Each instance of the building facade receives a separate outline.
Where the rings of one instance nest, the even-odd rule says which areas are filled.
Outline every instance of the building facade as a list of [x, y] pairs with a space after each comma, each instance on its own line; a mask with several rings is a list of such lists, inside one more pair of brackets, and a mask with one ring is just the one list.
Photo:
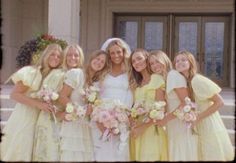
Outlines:
[[130, 45], [131, 49], [140, 48], [144, 48], [148, 50], [160, 49], [165, 51], [172, 60], [176, 52], [185, 49], [191, 51], [195, 56], [199, 64], [200, 71], [223, 87], [228, 88], [235, 88], [235, 73], [234, 69], [235, 63], [235, 40], [234, 36], [235, 26], [235, 21], [234, 0], [135, 0], [19, 0], [2, 0], [2, 34], [3, 63], [1, 71], [1, 84], [5, 81], [10, 74], [16, 70], [15, 58], [20, 46], [26, 41], [34, 37], [39, 33], [48, 33], [60, 38], [64, 39], [70, 43], [79, 43], [86, 54], [85, 59], [94, 50], [98, 49], [107, 38], [114, 37], [121, 37]]

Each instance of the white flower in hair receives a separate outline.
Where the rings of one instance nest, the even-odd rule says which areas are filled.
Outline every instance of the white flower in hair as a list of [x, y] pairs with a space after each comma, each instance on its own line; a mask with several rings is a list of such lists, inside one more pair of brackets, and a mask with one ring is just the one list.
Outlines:
[[110, 38], [106, 40], [101, 47], [101, 50], [107, 51], [106, 50], [108, 46], [112, 41], [117, 40], [121, 41], [123, 43], [127, 50], [127, 52], [130, 56], [131, 52], [131, 50], [129, 46], [125, 41], [120, 38]]

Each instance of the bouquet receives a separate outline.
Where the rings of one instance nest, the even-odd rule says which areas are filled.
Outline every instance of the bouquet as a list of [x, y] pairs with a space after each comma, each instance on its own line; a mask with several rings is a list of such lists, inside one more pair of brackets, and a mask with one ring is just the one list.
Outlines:
[[53, 109], [54, 109], [52, 113], [55, 123], [57, 122], [56, 119], [55, 113], [57, 110], [57, 108], [54, 104], [53, 106], [53, 101], [56, 101], [57, 100], [59, 96], [58, 93], [49, 88], [48, 87], [47, 85], [43, 85], [42, 89], [39, 90], [36, 94], [32, 94], [32, 97], [35, 97], [41, 99], [45, 102], [51, 105]]
[[80, 92], [81, 93], [83, 97], [85, 102], [87, 103], [94, 104], [94, 103], [98, 98], [99, 92], [100, 90], [98, 86], [93, 85], [89, 86], [89, 87], [85, 89]]
[[190, 98], [189, 97], [185, 97], [185, 106], [181, 109], [177, 109], [173, 112], [176, 117], [177, 115], [177, 118], [181, 120], [186, 124], [187, 128], [191, 128], [192, 126], [192, 122], [194, 122], [197, 118], [196, 104], [192, 102]]
[[[138, 126], [137, 124], [138, 119], [140, 120], [141, 118], [141, 123], [147, 123], [151, 121], [155, 122], [164, 118], [165, 108], [166, 103], [163, 101], [156, 101], [152, 102], [139, 102], [135, 103], [133, 108], [131, 110], [131, 116], [132, 118], [135, 122], [136, 126]], [[155, 125], [156, 133], [158, 133], [158, 129]]]
[[165, 107], [166, 103], [163, 101], [157, 101], [153, 102], [139, 102], [135, 103], [132, 109], [131, 110], [131, 117], [134, 119], [139, 119], [137, 118], [142, 117], [143, 119], [142, 121], [147, 123], [148, 122], [151, 120], [154, 120], [152, 121], [156, 122], [156, 120], [160, 120], [164, 118]]
[[80, 118], [84, 118], [86, 113], [86, 109], [85, 111], [84, 107], [81, 106], [76, 104], [71, 103], [67, 103], [65, 111], [66, 112], [65, 119], [68, 121], [75, 121]]
[[106, 128], [102, 135], [101, 136], [102, 141], [108, 141], [110, 140], [112, 136], [119, 136], [119, 141], [120, 139], [119, 146], [119, 150], [123, 150], [123, 148], [127, 145], [127, 141], [129, 136], [129, 121], [128, 116], [127, 107], [121, 103], [117, 100], [112, 100], [114, 101], [102, 101], [98, 104], [100, 105], [95, 105], [93, 111], [91, 115], [91, 121], [100, 123]]

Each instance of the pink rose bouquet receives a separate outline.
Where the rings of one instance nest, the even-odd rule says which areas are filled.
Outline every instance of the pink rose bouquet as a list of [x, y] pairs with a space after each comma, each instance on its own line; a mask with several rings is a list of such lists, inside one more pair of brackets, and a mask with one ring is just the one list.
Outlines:
[[91, 121], [100, 123], [106, 128], [104, 132], [103, 134], [102, 132], [101, 139], [104, 141], [108, 141], [110, 140], [112, 136], [119, 136], [120, 143], [119, 144], [119, 150], [122, 150], [127, 144], [127, 142], [129, 134], [129, 121], [128, 117], [129, 113], [127, 111], [127, 107], [122, 104], [118, 101], [114, 100], [109, 100], [111, 101], [102, 101], [97, 105], [94, 106], [93, 111], [91, 115]]

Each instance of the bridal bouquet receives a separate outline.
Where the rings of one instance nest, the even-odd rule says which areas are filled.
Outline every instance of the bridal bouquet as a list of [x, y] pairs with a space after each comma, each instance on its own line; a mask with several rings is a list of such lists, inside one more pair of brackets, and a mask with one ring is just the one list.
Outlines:
[[92, 104], [98, 99], [99, 91], [100, 91], [99, 87], [95, 85], [92, 85], [87, 88], [82, 90], [81, 90], [80, 94], [81, 93], [83, 97], [86, 102]]
[[127, 141], [129, 136], [129, 121], [128, 116], [127, 107], [121, 103], [117, 100], [112, 100], [110, 101], [101, 101], [99, 105], [95, 105], [93, 111], [91, 115], [91, 121], [100, 123], [106, 128], [101, 137], [102, 141], [109, 141], [112, 136], [119, 136], [119, 150], [123, 150], [123, 148], [127, 145]]
[[65, 119], [68, 121], [75, 121], [79, 119], [80, 118], [84, 118], [86, 113], [86, 109], [83, 109], [85, 108], [81, 106], [76, 104], [71, 103], [67, 103], [65, 111], [66, 112]]
[[41, 99], [45, 102], [51, 105], [54, 110], [54, 112], [52, 112], [52, 113], [55, 123], [57, 122], [56, 120], [55, 113], [57, 110], [57, 108], [54, 104], [53, 106], [53, 101], [56, 101], [57, 100], [59, 96], [58, 93], [49, 88], [48, 87], [47, 85], [43, 85], [42, 89], [41, 89], [36, 93], [31, 95], [32, 97]]
[[188, 97], [186, 97], [185, 100], [185, 106], [183, 108], [179, 109], [177, 109], [173, 112], [177, 117], [178, 118], [184, 122], [188, 128], [191, 128], [192, 124], [192, 122], [196, 120], [197, 117], [196, 104], [192, 102], [190, 98]]

